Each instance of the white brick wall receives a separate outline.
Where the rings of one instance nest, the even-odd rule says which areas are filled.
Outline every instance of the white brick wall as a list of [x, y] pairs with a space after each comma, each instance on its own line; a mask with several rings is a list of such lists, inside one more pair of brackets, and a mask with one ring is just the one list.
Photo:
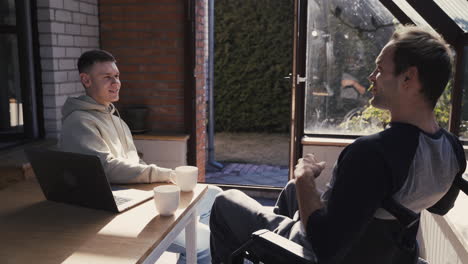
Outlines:
[[42, 75], [43, 100], [44, 104], [44, 113], [46, 136], [50, 138], [58, 137], [61, 126], [61, 109], [66, 99], [70, 96], [78, 96], [84, 93], [76, 66], [77, 60], [82, 53], [87, 50], [99, 48], [99, 37], [98, 0], [37, 0], [37, 11]]

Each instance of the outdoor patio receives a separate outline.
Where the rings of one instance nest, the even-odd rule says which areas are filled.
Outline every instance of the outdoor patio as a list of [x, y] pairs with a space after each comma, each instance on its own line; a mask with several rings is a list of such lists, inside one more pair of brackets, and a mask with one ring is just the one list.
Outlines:
[[205, 180], [207, 183], [222, 184], [251, 185], [282, 187], [287, 183], [289, 170], [287, 166], [275, 166], [262, 164], [262, 165], [257, 164], [239, 163], [226, 163], [223, 169], [220, 170], [212, 168], [208, 168], [205, 176]]

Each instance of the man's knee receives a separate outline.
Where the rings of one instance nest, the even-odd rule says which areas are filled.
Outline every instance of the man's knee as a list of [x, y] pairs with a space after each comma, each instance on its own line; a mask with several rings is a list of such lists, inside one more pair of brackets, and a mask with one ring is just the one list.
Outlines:
[[[234, 211], [241, 210], [242, 206], [241, 200], [245, 200], [246, 195], [242, 192], [238, 190], [228, 190], [222, 192], [217, 195], [214, 201], [211, 211], [211, 222], [216, 221], [220, 221], [224, 222], [229, 221]], [[214, 223], [210, 223], [210, 227], [211, 225]]]
[[218, 194], [217, 195], [214, 202], [213, 206], [213, 210], [217, 208], [215, 207], [222, 208], [229, 208], [234, 202], [233, 198], [238, 197], [238, 196], [243, 194], [241, 191], [232, 189], [230, 190], [224, 191]]

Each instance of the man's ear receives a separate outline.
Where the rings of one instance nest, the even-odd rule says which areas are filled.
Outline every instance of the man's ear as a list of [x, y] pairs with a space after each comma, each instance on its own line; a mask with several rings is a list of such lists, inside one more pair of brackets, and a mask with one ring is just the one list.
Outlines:
[[85, 88], [89, 88], [91, 84], [91, 82], [89, 74], [85, 73], [80, 73], [80, 79]]
[[419, 74], [418, 70], [416, 66], [412, 66], [407, 69], [407, 70], [404, 74], [404, 81], [407, 82], [419, 82]]
[[415, 89], [419, 92], [421, 88], [421, 85], [419, 77], [419, 72], [416, 66], [411, 66], [403, 73], [403, 77], [404, 87], [410, 88], [417, 88]]

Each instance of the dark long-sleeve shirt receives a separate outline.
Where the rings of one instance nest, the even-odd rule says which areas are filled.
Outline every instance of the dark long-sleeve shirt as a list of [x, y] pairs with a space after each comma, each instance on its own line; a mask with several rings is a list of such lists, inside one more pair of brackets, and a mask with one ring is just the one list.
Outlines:
[[[411, 125], [400, 123], [392, 123], [390, 128], [377, 134], [360, 138], [346, 148], [339, 157], [329, 187], [322, 196], [325, 207], [315, 212], [310, 216], [306, 230], [315, 251], [322, 263], [405, 263], [411, 256], [399, 249], [394, 237], [401, 227], [394, 217], [382, 208], [382, 201], [391, 195], [395, 200], [416, 213], [426, 209], [444, 213], [451, 208], [458, 192], [449, 191], [456, 176], [464, 166], [458, 163], [456, 152], [463, 151], [460, 144], [453, 145], [448, 137], [455, 137], [443, 129], [434, 134], [430, 135]], [[442, 199], [450, 201], [437, 204], [437, 208], [431, 208]]]

